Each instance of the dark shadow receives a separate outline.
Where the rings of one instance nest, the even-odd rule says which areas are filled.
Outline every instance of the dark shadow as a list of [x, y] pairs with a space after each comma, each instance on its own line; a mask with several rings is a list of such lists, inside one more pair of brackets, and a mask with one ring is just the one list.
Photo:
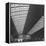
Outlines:
[[[15, 26], [13, 21], [11, 17], [10, 20], [11, 18], [10, 25], [11, 28], [10, 29], [11, 39], [13, 38], [14, 41], [15, 38], [18, 38], [18, 33]], [[11, 40], [11, 41], [12, 41], [12, 40]]]
[[[42, 14], [44, 15], [44, 11], [43, 13], [44, 10], [43, 6], [37, 5], [30, 5], [29, 12], [28, 13], [26, 22], [24, 27], [23, 34], [27, 34], [32, 28], [39, 19], [41, 18]], [[41, 10], [42, 8], [42, 12]], [[31, 12], [30, 13], [30, 11], [31, 11]]]

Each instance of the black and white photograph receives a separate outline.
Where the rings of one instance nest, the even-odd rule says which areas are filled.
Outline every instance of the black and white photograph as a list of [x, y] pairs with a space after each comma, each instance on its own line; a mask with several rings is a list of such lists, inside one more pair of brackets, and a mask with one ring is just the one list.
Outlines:
[[46, 46], [46, 0], [0, 0], [0, 46]]
[[38, 4], [30, 4], [26, 3], [28, 4], [24, 3], [6, 3], [6, 42], [9, 43], [14, 43], [18, 42], [16, 43], [21, 42], [31, 42], [40, 41], [44, 41], [44, 5]]

